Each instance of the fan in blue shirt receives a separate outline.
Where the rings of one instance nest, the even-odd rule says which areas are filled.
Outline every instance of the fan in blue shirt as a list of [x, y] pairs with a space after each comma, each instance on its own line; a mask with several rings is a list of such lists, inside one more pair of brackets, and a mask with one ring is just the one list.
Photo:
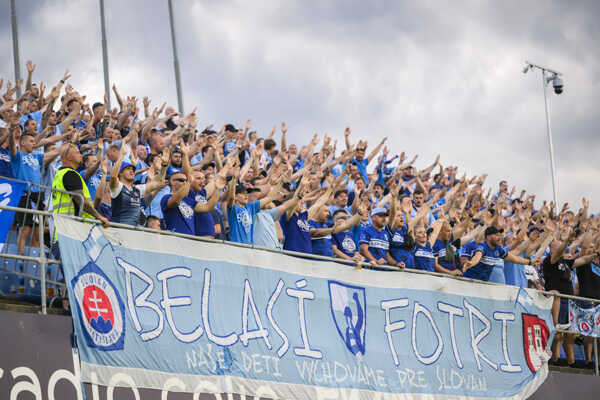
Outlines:
[[271, 190], [267, 196], [258, 201], [248, 202], [248, 194], [261, 191], [256, 188], [251, 188], [241, 184], [236, 185], [237, 177], [234, 176], [230, 183], [227, 199], [227, 213], [230, 229], [229, 236], [229, 240], [235, 242], [249, 244], [253, 244], [253, 230], [254, 218], [261, 208], [265, 206], [272, 201], [281, 188], [281, 184]]
[[[356, 156], [350, 162], [355, 165], [363, 178], [366, 185], [370, 184], [367, 171], [367, 167], [369, 163], [369, 161], [376, 157], [379, 152], [387, 140], [387, 137], [385, 137], [374, 150], [370, 153], [368, 157], [365, 157], [367, 144], [366, 142], [360, 141], [359, 142], [356, 149]], [[347, 143], [349, 143], [349, 139], [350, 131], [347, 127], [345, 133]], [[346, 145], [349, 147], [349, 144]]]
[[338, 233], [333, 234], [332, 247], [331, 245], [335, 257], [359, 262], [365, 260], [358, 251], [354, 238], [354, 231], [360, 230], [360, 214], [356, 215], [352, 218], [356, 218], [356, 223], [350, 219], [348, 213], [343, 209], [339, 209], [334, 212], [333, 217], [334, 223], [337, 225], [345, 224], [348, 220], [353, 222], [349, 222], [354, 225], [352, 228], [344, 230]]
[[[462, 271], [457, 266], [455, 258], [455, 253], [457, 248], [460, 248], [460, 239], [455, 240], [453, 235], [452, 228], [448, 222], [443, 222], [437, 239], [433, 246], [433, 250], [436, 266], [435, 264], [436, 271], [456, 276], [462, 276]], [[448, 249], [452, 250], [450, 254], [448, 254]]]
[[[464, 276], [470, 278], [484, 281], [488, 281], [495, 265], [500, 261], [505, 260], [511, 262], [527, 265], [532, 265], [530, 260], [515, 255], [511, 252], [507, 252], [501, 247], [503, 230], [500, 230], [493, 226], [485, 229], [485, 241], [480, 244], [476, 249], [472, 258], [469, 262], [464, 265]], [[537, 260], [533, 263], [539, 265], [540, 261]]]
[[389, 232], [385, 228], [387, 220], [387, 210], [384, 208], [374, 208], [371, 213], [371, 224], [361, 231], [360, 240], [360, 247], [361, 255], [371, 262], [378, 265], [387, 264], [387, 253], [389, 249], [389, 241], [390, 237]]
[[437, 238], [441, 224], [436, 222], [435, 226], [430, 234], [428, 240], [426, 228], [421, 225], [416, 226], [414, 230], [416, 244], [413, 253], [415, 265], [415, 269], [427, 271], [431, 272], [435, 272], [435, 259], [431, 244], [434, 243]]
[[321, 255], [330, 257], [334, 256], [333, 246], [332, 248], [333, 240], [332, 234], [334, 235], [344, 231], [348, 231], [351, 227], [357, 225], [360, 219], [360, 214], [358, 214], [351, 219], [346, 221], [339, 220], [337, 224], [334, 225], [327, 222], [330, 217], [329, 207], [327, 205], [323, 205], [317, 210], [315, 218], [309, 221], [310, 230], [310, 234], [312, 242], [312, 250], [313, 254]]

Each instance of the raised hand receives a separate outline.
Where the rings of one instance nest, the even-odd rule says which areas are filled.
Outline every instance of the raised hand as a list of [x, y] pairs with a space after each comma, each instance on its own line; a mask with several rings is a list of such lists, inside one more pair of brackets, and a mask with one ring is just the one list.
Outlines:
[[35, 71], [36, 66], [33, 64], [31, 60], [28, 60], [26, 63], [26, 67], [28, 72], [31, 74]]
[[281, 130], [283, 134], [286, 134], [287, 132], [287, 126], [285, 122], [282, 122], [281, 125]]
[[582, 203], [584, 208], [588, 209], [589, 207], [589, 202], [585, 197], [583, 198], [582, 199]]
[[245, 129], [247, 133], [251, 128], [251, 121], [249, 118], [246, 122]]
[[349, 127], [346, 127], [344, 132], [344, 136], [347, 137], [349, 136], [351, 132]]
[[[69, 69], [66, 69], [61, 80], [63, 84], [67, 79], [68, 79], [72, 76], [71, 75], [69, 71]], [[114, 85], [113, 86], [114, 88]]]

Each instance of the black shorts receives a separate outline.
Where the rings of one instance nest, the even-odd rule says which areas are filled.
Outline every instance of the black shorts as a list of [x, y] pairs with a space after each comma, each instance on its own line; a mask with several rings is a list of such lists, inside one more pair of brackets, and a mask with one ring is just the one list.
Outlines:
[[[44, 194], [40, 192], [31, 192], [22, 196], [18, 205], [19, 208], [30, 209], [44, 210], [45, 207], [44, 202]], [[15, 212], [15, 224], [22, 226], [34, 226], [34, 217], [38, 217], [31, 213]], [[35, 223], [37, 226], [37, 220], [40, 218], [35, 218], [36, 222]]]

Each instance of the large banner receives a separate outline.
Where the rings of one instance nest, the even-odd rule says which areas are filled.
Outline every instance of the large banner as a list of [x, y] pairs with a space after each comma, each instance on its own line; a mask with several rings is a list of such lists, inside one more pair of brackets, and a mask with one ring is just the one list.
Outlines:
[[547, 361], [554, 328], [550, 311], [552, 300], [534, 291], [505, 286], [483, 284], [415, 273], [360, 270], [334, 263], [297, 258], [272, 252], [135, 231], [100, 228], [58, 217], [56, 223], [81, 359], [82, 381], [108, 386], [134, 386], [192, 393], [236, 393], [276, 399], [515, 399], [530, 396], [548, 375]]

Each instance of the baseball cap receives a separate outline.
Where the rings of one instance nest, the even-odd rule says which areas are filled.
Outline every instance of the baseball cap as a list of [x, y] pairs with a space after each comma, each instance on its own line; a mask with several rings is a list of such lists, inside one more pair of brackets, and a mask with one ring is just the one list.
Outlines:
[[247, 187], [247, 186], [242, 184], [238, 184], [236, 187], [236, 193], [247, 193], [258, 192], [261, 190], [257, 188]]
[[379, 208], [374, 208], [371, 212], [371, 217], [375, 215], [380, 215], [382, 214], [387, 215], [388, 213], [386, 209], [382, 207], [377, 207]]
[[135, 167], [131, 164], [127, 162], [122, 162], [119, 172], [122, 172], [125, 168], [130, 167], [134, 168], [135, 171]]
[[497, 228], [493, 226], [489, 226], [491, 227], [486, 228], [485, 233], [485, 237], [498, 233], [502, 233], [505, 231], [502, 229], [497, 229]]

